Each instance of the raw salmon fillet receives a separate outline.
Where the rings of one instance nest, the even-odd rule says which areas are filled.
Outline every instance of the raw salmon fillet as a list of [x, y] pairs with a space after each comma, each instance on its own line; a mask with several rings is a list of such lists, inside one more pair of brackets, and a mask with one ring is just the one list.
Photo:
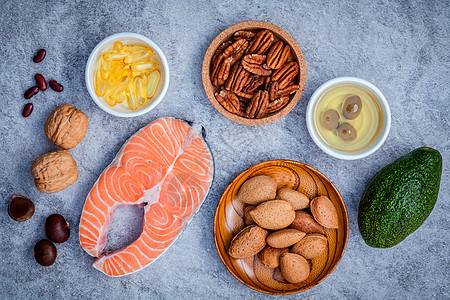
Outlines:
[[[207, 195], [213, 179], [213, 160], [209, 149], [202, 136], [202, 127], [198, 125], [191, 126], [187, 122], [172, 118], [163, 118], [155, 121], [140, 130], [125, 143], [112, 163], [104, 170], [86, 198], [79, 226], [79, 237], [81, 245], [86, 252], [97, 258], [93, 264], [95, 268], [110, 276], [122, 276], [138, 271], [151, 263], [169, 247], [197, 210]], [[113, 213], [118, 206], [140, 205], [144, 207], [144, 217], [142, 233], [132, 244], [111, 253], [105, 253], [106, 238]]]

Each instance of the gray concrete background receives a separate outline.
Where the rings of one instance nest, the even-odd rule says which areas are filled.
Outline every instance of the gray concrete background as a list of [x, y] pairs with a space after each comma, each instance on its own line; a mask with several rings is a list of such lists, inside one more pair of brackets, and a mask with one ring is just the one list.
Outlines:
[[[283, 297], [290, 300], [304, 297], [312, 299], [449, 299], [449, 170], [449, 12], [449, 1], [261, 1], [189, 1], [184, 4], [179, 1], [32, 1], [2, 1], [0, 13], [0, 89], [2, 93], [0, 109], [0, 299], [42, 298], [149, 299], [205, 299], [228, 298], [275, 299], [241, 285], [226, 269], [215, 251], [212, 227], [214, 211], [221, 194], [232, 179], [251, 165], [270, 159], [291, 159], [306, 163], [318, 169], [332, 180], [346, 201], [350, 222], [350, 233], [346, 252], [336, 270], [319, 285], [301, 294]], [[93, 260], [79, 245], [77, 228], [85, 198], [96, 179], [130, 135], [153, 120], [164, 116], [170, 116], [196, 121], [206, 128], [208, 142], [215, 157], [216, 174], [211, 192], [192, 222], [173, 245], [159, 260], [140, 272], [121, 278], [109, 278], [91, 267]], [[269, 125], [249, 127], [233, 123], [219, 114], [207, 100], [201, 82], [201, 63], [207, 46], [222, 29], [244, 20], [268, 21], [283, 28], [297, 40], [306, 58], [308, 74], [305, 92], [296, 108], [283, 119]], [[439, 198], [436, 207], [422, 227], [395, 248], [381, 250], [368, 247], [363, 241], [357, 228], [357, 210], [360, 197], [368, 180], [382, 167], [421, 145], [439, 149], [445, 162]], [[92, 49], [105, 37], [123, 31], [140, 33], [155, 41], [166, 54], [171, 70], [171, 81], [167, 95], [158, 107], [148, 114], [130, 119], [117, 118], [102, 111], [89, 97], [84, 81], [85, 64]], [[375, 154], [357, 161], [344, 161], [330, 157], [317, 148], [306, 131], [305, 116], [307, 101], [318, 86], [330, 79], [345, 75], [360, 77], [373, 83], [385, 94], [392, 111], [392, 128], [386, 142]], [[82, 143], [71, 151], [79, 167], [79, 180], [73, 185], [57, 194], [42, 194], [35, 189], [30, 172], [31, 162], [39, 155], [57, 148], [44, 136], [43, 125], [50, 112], [61, 103], [70, 103], [86, 113], [90, 121], [88, 133]], [[43, 268], [35, 262], [31, 252], [34, 244], [44, 236], [43, 227], [45, 219], [51, 212], [65, 215], [72, 226], [72, 234], [68, 242], [58, 246], [58, 259], [52, 267]], [[59, 94], [50, 90], [31, 98], [35, 108], [32, 115], [25, 119], [21, 115], [24, 91], [34, 84], [33, 75], [38, 72], [62, 82], [66, 90]], [[139, 211], [127, 209], [118, 211], [112, 227], [110, 248], [118, 247], [133, 239], [140, 219], [126, 220]], [[14, 222], [7, 216], [7, 204], [12, 194], [25, 194], [36, 203], [36, 214], [25, 223]], [[42, 47], [47, 49], [47, 57], [41, 64], [34, 64], [31, 57]]]

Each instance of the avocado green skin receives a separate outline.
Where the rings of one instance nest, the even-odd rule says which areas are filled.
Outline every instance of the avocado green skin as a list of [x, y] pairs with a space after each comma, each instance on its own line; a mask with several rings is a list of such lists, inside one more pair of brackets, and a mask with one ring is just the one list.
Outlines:
[[424, 147], [417, 149], [402, 157], [380, 170], [370, 181], [363, 194], [359, 205], [358, 222], [360, 232], [367, 245], [378, 248], [389, 248], [395, 246], [421, 226], [434, 208], [438, 195], [442, 170], [442, 157], [439, 151]]

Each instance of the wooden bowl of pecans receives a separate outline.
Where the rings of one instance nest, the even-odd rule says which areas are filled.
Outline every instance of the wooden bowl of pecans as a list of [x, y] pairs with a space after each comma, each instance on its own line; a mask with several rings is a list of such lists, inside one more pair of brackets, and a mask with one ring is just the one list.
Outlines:
[[208, 98], [213, 105], [222, 115], [235, 122], [246, 125], [261, 125], [271, 123], [282, 118], [292, 110], [300, 99], [305, 87], [306, 79], [306, 64], [301, 50], [296, 41], [284, 30], [270, 23], [259, 21], [246, 21], [234, 25], [224, 30], [212, 41], [205, 54], [202, 67], [202, 79], [204, 88]]

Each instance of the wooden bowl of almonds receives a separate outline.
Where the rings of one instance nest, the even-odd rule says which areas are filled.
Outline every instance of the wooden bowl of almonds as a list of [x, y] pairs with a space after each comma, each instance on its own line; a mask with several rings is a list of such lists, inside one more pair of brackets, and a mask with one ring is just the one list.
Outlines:
[[223, 115], [233, 121], [247, 125], [261, 125], [271, 123], [282, 118], [292, 110], [300, 99], [305, 87], [306, 79], [306, 64], [301, 50], [296, 41], [284, 30], [270, 23], [259, 21], [246, 21], [234, 25], [224, 30], [212, 41], [205, 54], [202, 67], [202, 79], [204, 88], [208, 98], [215, 108]]
[[260, 292], [279, 295], [295, 294], [306, 290], [320, 283], [335, 269], [345, 250], [348, 238], [349, 224], [346, 207], [341, 196], [333, 184], [322, 173], [303, 163], [285, 160], [274, 160], [260, 163], [249, 168], [237, 176], [224, 191], [216, 209], [214, 221], [214, 237], [217, 250], [221, 260], [234, 277], [247, 286]]

